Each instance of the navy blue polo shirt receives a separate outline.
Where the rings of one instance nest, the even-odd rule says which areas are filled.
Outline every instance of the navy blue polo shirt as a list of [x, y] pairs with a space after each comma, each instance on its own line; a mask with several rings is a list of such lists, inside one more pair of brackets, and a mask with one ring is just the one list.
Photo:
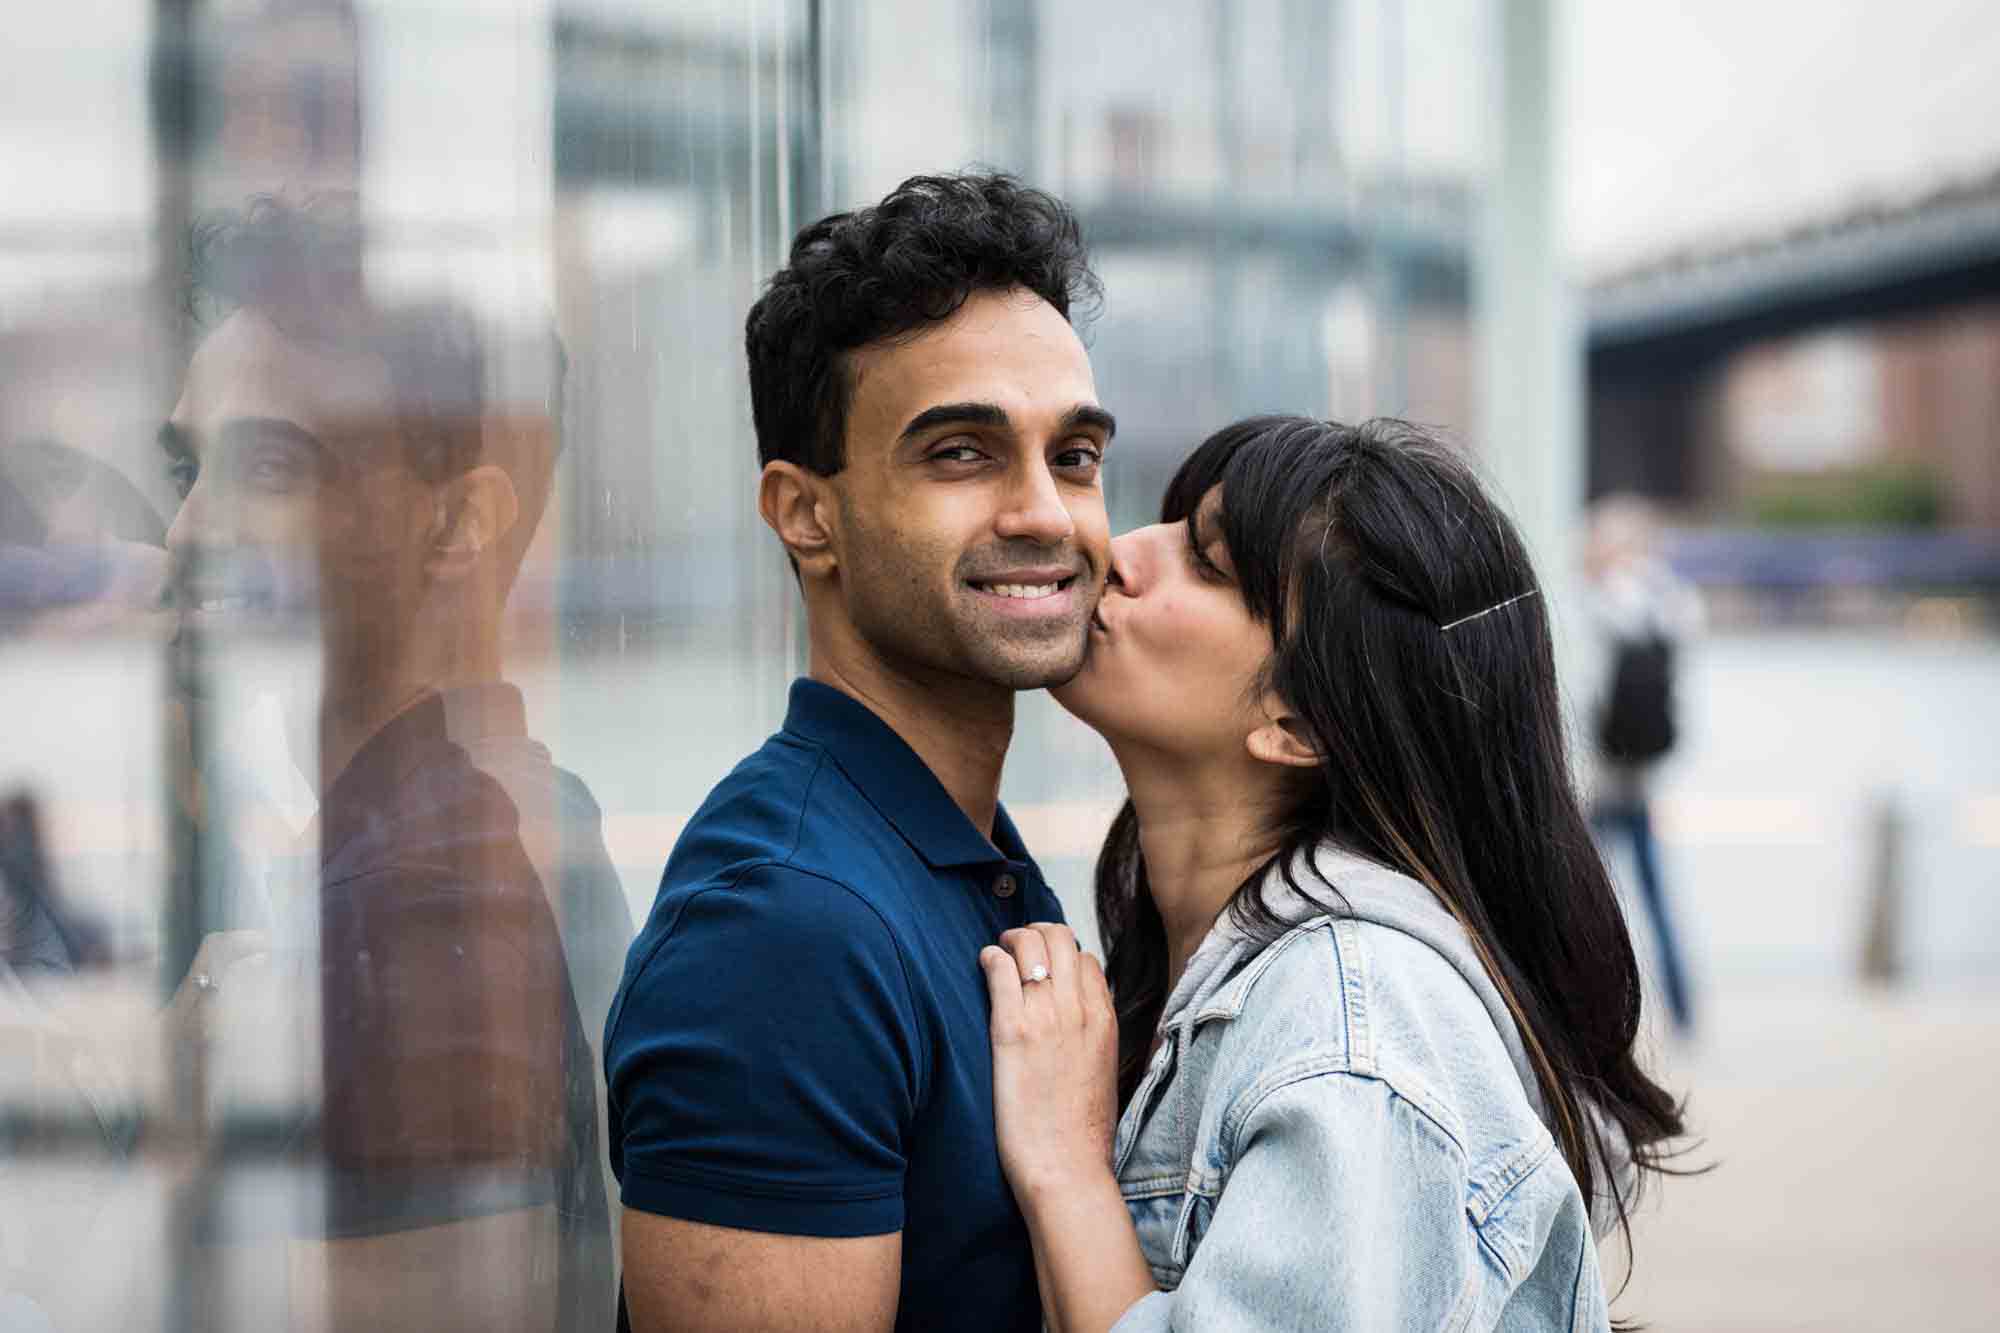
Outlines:
[[1028, 1233], [1002, 1174], [994, 1138], [988, 999], [976, 955], [1009, 927], [1062, 917], [1060, 907], [1002, 809], [989, 843], [912, 749], [865, 705], [823, 683], [795, 682], [784, 727], [713, 790], [675, 845], [650, 917], [635, 939], [605, 1031], [610, 1155], [626, 1207], [714, 1225], [795, 1235], [856, 1236], [903, 1232], [899, 1329], [1038, 1330], [1041, 1320]]

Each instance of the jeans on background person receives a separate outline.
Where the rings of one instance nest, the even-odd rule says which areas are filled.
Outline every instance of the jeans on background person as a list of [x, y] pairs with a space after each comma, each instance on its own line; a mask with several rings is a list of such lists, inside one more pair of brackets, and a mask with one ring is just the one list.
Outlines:
[[1592, 810], [1592, 822], [1608, 849], [1613, 840], [1625, 839], [1631, 846], [1641, 898], [1657, 944], [1661, 985], [1675, 1031], [1684, 1035], [1692, 1029], [1691, 998], [1682, 953], [1665, 895], [1649, 805], [1643, 802], [1600, 803]]

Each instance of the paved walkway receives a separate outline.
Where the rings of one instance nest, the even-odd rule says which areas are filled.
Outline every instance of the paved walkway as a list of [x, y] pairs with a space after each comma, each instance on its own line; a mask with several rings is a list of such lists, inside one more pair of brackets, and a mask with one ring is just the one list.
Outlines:
[[1989, 1331], [2000, 1327], [2000, 989], [1882, 995], [1822, 982], [1740, 984], [1705, 995], [1708, 1026], [1697, 1046], [1660, 1055], [1672, 1087], [1691, 1094], [1690, 1117], [1708, 1139], [1697, 1159], [1721, 1163], [1707, 1177], [1669, 1182], [1650, 1199], [1635, 1229], [1638, 1271], [1613, 1313], [1667, 1333], [1774, 1333], [1779, 1330]]

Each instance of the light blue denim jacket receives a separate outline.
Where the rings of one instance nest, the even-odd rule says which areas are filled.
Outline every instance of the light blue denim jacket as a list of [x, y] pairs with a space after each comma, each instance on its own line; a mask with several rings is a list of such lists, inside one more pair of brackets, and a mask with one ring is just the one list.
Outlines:
[[1294, 875], [1316, 897], [1351, 910], [1329, 915], [1297, 896], [1275, 871], [1263, 888], [1288, 925], [1275, 939], [1250, 937], [1223, 914], [1166, 1001], [1160, 1045], [1117, 1129], [1114, 1167], [1159, 1291], [1132, 1305], [1113, 1333], [1270, 1331], [1603, 1330], [1610, 1327], [1593, 1228], [1574, 1178], [1544, 1122], [1535, 1081], [1512, 1019], [1458, 924], [1419, 882], [1328, 846], [1294, 862]]

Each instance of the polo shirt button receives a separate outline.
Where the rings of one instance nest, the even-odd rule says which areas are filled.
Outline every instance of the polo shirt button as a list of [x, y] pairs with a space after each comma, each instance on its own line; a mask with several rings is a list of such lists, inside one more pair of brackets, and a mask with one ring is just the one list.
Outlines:
[[995, 880], [993, 884], [993, 892], [996, 897], [1004, 899], [1013, 897], [1017, 890], [1017, 880], [1011, 873], [1002, 873]]

